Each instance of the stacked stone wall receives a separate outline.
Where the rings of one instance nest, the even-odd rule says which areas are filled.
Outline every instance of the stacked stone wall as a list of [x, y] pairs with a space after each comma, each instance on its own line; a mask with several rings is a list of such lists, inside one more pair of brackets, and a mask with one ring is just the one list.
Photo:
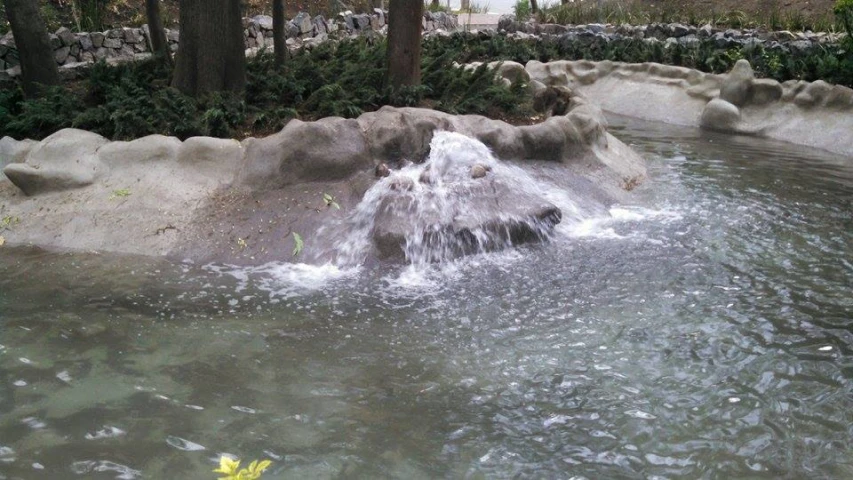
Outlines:
[[[150, 36], [147, 25], [137, 28], [117, 28], [102, 32], [75, 33], [64, 26], [49, 36], [54, 52], [54, 57], [63, 72], [81, 65], [88, 64], [101, 60], [121, 61], [147, 57], [151, 52]], [[387, 12], [376, 8], [372, 13], [355, 14], [349, 11], [341, 12], [333, 19], [327, 19], [320, 15], [312, 16], [306, 13], [300, 13], [286, 23], [285, 30], [289, 49], [318, 43], [330, 38], [343, 38], [349, 36], [383, 34], [387, 33]], [[243, 19], [245, 48], [252, 49], [273, 46], [272, 17], [263, 15]], [[8, 76], [15, 76], [20, 73], [19, 58], [13, 35], [10, 31], [0, 39], [0, 71], [6, 70]], [[432, 32], [441, 30], [452, 31], [457, 29], [456, 15], [426, 12], [423, 21], [424, 32]], [[171, 50], [176, 52], [180, 39], [180, 31], [166, 29], [167, 39]]]

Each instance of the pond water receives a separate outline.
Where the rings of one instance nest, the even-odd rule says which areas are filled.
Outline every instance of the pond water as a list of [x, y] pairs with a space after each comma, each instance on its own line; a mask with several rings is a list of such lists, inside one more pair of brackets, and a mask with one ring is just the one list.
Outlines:
[[415, 270], [396, 266], [349, 273], [326, 268], [268, 266], [251, 270], [92, 254], [58, 254], [24, 249], [0, 248], [0, 478], [158, 478], [211, 479], [220, 454], [274, 461], [265, 478], [648, 478], [853, 478], [853, 168], [849, 161], [788, 145], [614, 119], [613, 132], [648, 157], [650, 180], [610, 214], [561, 225], [550, 243], [469, 258], [442, 267]]

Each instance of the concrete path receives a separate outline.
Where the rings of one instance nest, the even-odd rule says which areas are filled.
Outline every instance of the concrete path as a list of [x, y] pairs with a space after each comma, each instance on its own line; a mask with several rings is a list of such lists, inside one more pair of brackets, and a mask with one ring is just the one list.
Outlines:
[[458, 21], [460, 29], [475, 30], [497, 29], [498, 22], [501, 16], [500, 14], [458, 14]]

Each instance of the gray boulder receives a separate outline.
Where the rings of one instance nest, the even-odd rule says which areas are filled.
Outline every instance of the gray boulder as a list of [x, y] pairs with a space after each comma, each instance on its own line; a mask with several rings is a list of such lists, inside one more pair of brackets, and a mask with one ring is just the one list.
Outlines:
[[300, 34], [305, 35], [311, 33], [313, 29], [313, 25], [312, 20], [309, 14], [305, 12], [300, 12], [294, 17], [292, 21], [299, 29]]
[[755, 78], [752, 68], [747, 60], [742, 59], [737, 61], [731, 72], [727, 76], [721, 87], [720, 94], [720, 98], [736, 106], [740, 107], [744, 106], [749, 98], [750, 88]]
[[64, 46], [70, 46], [75, 42], [76, 38], [73, 32], [69, 29], [65, 27], [61, 27], [54, 33], [61, 41]]
[[261, 28], [265, 30], [273, 30], [273, 17], [266, 15], [257, 15], [251, 19]]
[[123, 36], [124, 42], [130, 44], [134, 44], [141, 43], [143, 40], [141, 30], [133, 28], [126, 28], [123, 32]]
[[97, 149], [109, 142], [104, 137], [90, 132], [74, 129], [63, 129], [40, 142], [29, 150], [24, 163], [11, 163], [2, 170], [9, 180], [29, 196], [49, 192], [82, 187], [90, 184], [105, 171], [105, 167], [97, 158]]
[[700, 126], [705, 129], [727, 132], [736, 132], [741, 122], [741, 113], [737, 106], [723, 99], [718, 98], [710, 101], [703, 110], [699, 122]]
[[110, 49], [117, 49], [122, 47], [122, 43], [120, 39], [108, 37], [104, 39], [103, 44], [104, 47]]
[[536, 195], [512, 187], [512, 178], [499, 179], [493, 176], [441, 187], [451, 190], [452, 201], [446, 204], [447, 210], [434, 210], [430, 204], [432, 185], [424, 183], [408, 188], [393, 188], [397, 181], [393, 175], [380, 181], [389, 185], [381, 200], [372, 232], [372, 241], [380, 259], [401, 259], [407, 255], [412, 262], [436, 262], [467, 255], [504, 249], [511, 246], [544, 240], [562, 219], [562, 213], [559, 208]]
[[342, 179], [360, 170], [371, 168], [373, 164], [365, 137], [357, 121], [334, 117], [327, 117], [314, 122], [291, 121], [278, 133], [261, 139], [251, 138], [244, 141], [245, 155], [244, 165], [238, 176], [237, 183], [250, 188], [260, 190], [270, 190], [301, 182]]
[[105, 36], [102, 32], [94, 32], [90, 34], [92, 42], [93, 48], [99, 48], [104, 46]]
[[62, 41], [58, 36], [54, 34], [50, 34], [49, 37], [49, 41], [52, 49], [57, 49], [62, 47], [63, 46], [63, 42]]
[[70, 51], [70, 47], [64, 46], [54, 51], [54, 58], [58, 64], [63, 64], [68, 59]]
[[78, 39], [80, 46], [83, 51], [90, 51], [95, 47], [92, 40], [91, 35], [87, 34], [80, 34]]
[[323, 16], [321, 15], [316, 15], [312, 21], [314, 31], [316, 35], [326, 34], [329, 32], [327, 24]]
[[370, 29], [370, 16], [365, 14], [359, 14], [353, 16], [353, 20], [356, 28], [360, 31], [365, 31]]

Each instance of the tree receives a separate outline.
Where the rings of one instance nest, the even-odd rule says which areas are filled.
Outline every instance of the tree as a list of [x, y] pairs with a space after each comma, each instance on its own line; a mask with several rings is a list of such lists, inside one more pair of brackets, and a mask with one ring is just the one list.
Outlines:
[[37, 96], [41, 90], [41, 86], [60, 85], [60, 80], [56, 62], [45, 24], [39, 11], [37, 0], [4, 0], [6, 15], [13, 33], [20, 60], [22, 85], [26, 96]]
[[531, 10], [531, 11], [534, 15], [538, 13], [539, 11], [538, 4], [537, 0], [530, 0]]
[[169, 47], [162, 21], [159, 5], [160, 0], [146, 0], [146, 10], [150, 40], [153, 54], [168, 65], [172, 65], [172, 59], [170, 54]]
[[389, 85], [395, 89], [405, 86], [419, 85], [421, 80], [421, 36], [424, 4], [422, 0], [391, 0], [389, 5], [388, 28], [388, 73]]
[[288, 54], [285, 35], [285, 4], [284, 0], [273, 0], [273, 6], [272, 10], [273, 14], [273, 32], [274, 48], [276, 67], [281, 68], [284, 64]]
[[180, 39], [172, 85], [188, 95], [198, 96], [211, 92], [224, 91], [243, 92], [246, 84], [246, 62], [241, 15], [240, 0], [180, 0]]

